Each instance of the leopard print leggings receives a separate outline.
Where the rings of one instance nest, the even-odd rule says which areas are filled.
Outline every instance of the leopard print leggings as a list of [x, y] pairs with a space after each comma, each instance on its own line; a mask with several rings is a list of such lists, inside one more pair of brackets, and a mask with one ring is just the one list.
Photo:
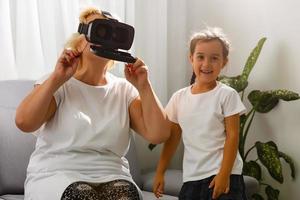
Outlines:
[[79, 182], [75, 182], [69, 185], [65, 190], [61, 198], [61, 200], [139, 200], [139, 194], [137, 189], [135, 185], [129, 181], [123, 180], [119, 179], [121, 180], [116, 180], [104, 183], [92, 183], [80, 181]]

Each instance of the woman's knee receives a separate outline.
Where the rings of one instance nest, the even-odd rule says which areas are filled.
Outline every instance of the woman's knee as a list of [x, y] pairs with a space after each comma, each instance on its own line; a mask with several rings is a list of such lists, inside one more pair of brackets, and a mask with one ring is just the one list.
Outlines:
[[89, 183], [83, 182], [75, 182], [71, 184], [65, 189], [65, 190], [62, 196], [61, 200], [86, 200], [84, 199], [93, 200], [98, 200], [99, 198], [99, 196], [97, 192]]
[[[135, 200], [139, 200], [139, 193], [137, 188], [132, 182], [125, 180], [117, 180], [107, 183], [102, 189], [106, 191], [101, 194], [110, 194], [110, 198], [113, 199], [118, 199]], [[104, 196], [103, 199], [105, 199]]]

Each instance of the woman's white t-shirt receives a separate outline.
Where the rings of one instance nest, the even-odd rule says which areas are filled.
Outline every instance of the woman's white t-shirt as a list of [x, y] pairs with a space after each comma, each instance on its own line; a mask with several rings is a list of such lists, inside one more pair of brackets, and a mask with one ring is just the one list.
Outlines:
[[[128, 109], [130, 104], [138, 95], [138, 91], [125, 79], [116, 77], [107, 72], [107, 84], [103, 86], [92, 86], [84, 83], [74, 78], [73, 77], [59, 88], [54, 95], [57, 105], [57, 109], [52, 119], [46, 123], [35, 133], [37, 140], [35, 149], [31, 156], [27, 171], [27, 177], [25, 183], [25, 199], [36, 200], [45, 199], [58, 200], [67, 186], [76, 181], [105, 182], [117, 179], [125, 179], [133, 182], [132, 178], [130, 174], [128, 162], [124, 156], [129, 148], [130, 138], [129, 113]], [[41, 84], [46, 78], [37, 81], [37, 84]]]
[[[246, 111], [238, 93], [232, 88], [220, 82], [217, 82], [217, 86], [213, 89], [205, 93], [193, 94], [191, 92], [191, 86], [181, 89], [175, 93], [174, 93], [166, 107], [166, 110], [169, 120], [180, 125], [182, 131], [182, 135], [184, 146], [183, 171], [183, 182], [199, 180], [209, 177], [218, 173], [220, 169], [223, 156], [224, 145], [226, 136], [224, 122], [224, 118], [238, 113], [242, 114]], [[241, 174], [243, 163], [240, 155], [238, 154], [234, 163], [232, 174]]]

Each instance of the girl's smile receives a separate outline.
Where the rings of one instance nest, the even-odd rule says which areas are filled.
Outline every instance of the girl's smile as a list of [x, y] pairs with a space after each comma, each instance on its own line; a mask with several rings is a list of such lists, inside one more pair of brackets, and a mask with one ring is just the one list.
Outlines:
[[206, 74], [212, 74], [214, 72], [211, 70], [206, 70], [200, 69], [200, 72]]

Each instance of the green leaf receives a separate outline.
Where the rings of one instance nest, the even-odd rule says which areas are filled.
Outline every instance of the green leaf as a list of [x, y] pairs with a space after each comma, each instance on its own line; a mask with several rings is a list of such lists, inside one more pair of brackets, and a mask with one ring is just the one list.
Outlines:
[[272, 90], [266, 91], [254, 90], [249, 93], [248, 98], [255, 110], [261, 113], [265, 113], [268, 112], [274, 108], [278, 103], [280, 99], [286, 101], [290, 101], [297, 100], [300, 98], [299, 94], [292, 91], [287, 90], [283, 89], [279, 89], [277, 90]]
[[244, 126], [246, 122], [247, 118], [246, 114], [242, 114], [240, 117], [240, 124]]
[[256, 46], [252, 51], [249, 56], [247, 60], [244, 68], [242, 74], [243, 79], [247, 81], [250, 73], [252, 70], [260, 54], [260, 53], [265, 41], [267, 41], [266, 40], [265, 36], [264, 38], [261, 38]]
[[275, 189], [268, 185], [265, 189], [265, 193], [267, 194], [268, 200], [278, 200], [279, 195], [280, 191], [276, 189]]
[[290, 101], [297, 100], [300, 98], [299, 94], [292, 91], [287, 90], [283, 89], [280, 89], [276, 90], [268, 91], [271, 93], [279, 99], [286, 101]]
[[158, 145], [155, 144], [151, 144], [151, 142], [148, 146], [148, 147], [151, 151]]
[[273, 109], [278, 103], [279, 102], [278, 98], [271, 93], [267, 92], [262, 92], [258, 90], [254, 90], [249, 93], [248, 98], [250, 102], [255, 110], [256, 111], [262, 113], [266, 113]]
[[219, 77], [218, 80], [223, 83], [233, 88], [238, 92], [240, 92], [244, 90], [248, 85], [247, 79], [246, 79], [243, 77], [239, 75], [239, 76], [232, 77], [222, 76]]
[[259, 182], [261, 180], [261, 176], [262, 174], [260, 165], [254, 161], [248, 161], [250, 162], [245, 162], [243, 168], [243, 174], [246, 175], [256, 178]]
[[252, 51], [249, 56], [244, 67], [242, 74], [234, 77], [221, 76], [217, 79], [221, 82], [233, 88], [238, 92], [244, 91], [245, 89], [248, 85], [248, 79], [249, 75], [253, 68], [259, 56], [264, 43], [266, 40], [266, 38], [261, 38], [256, 46]]
[[291, 157], [282, 152], [279, 151], [279, 157], [283, 158], [289, 165], [291, 170], [291, 176], [294, 180], [295, 178], [295, 168], [294, 163]]
[[251, 198], [255, 200], [264, 200], [264, 199], [260, 194], [256, 193], [252, 195]]
[[272, 141], [270, 141], [266, 143], [256, 142], [255, 145], [257, 150], [257, 154], [260, 161], [267, 169], [270, 175], [276, 180], [280, 183], [283, 183], [282, 167], [281, 164], [279, 157], [279, 153], [276, 144]]

